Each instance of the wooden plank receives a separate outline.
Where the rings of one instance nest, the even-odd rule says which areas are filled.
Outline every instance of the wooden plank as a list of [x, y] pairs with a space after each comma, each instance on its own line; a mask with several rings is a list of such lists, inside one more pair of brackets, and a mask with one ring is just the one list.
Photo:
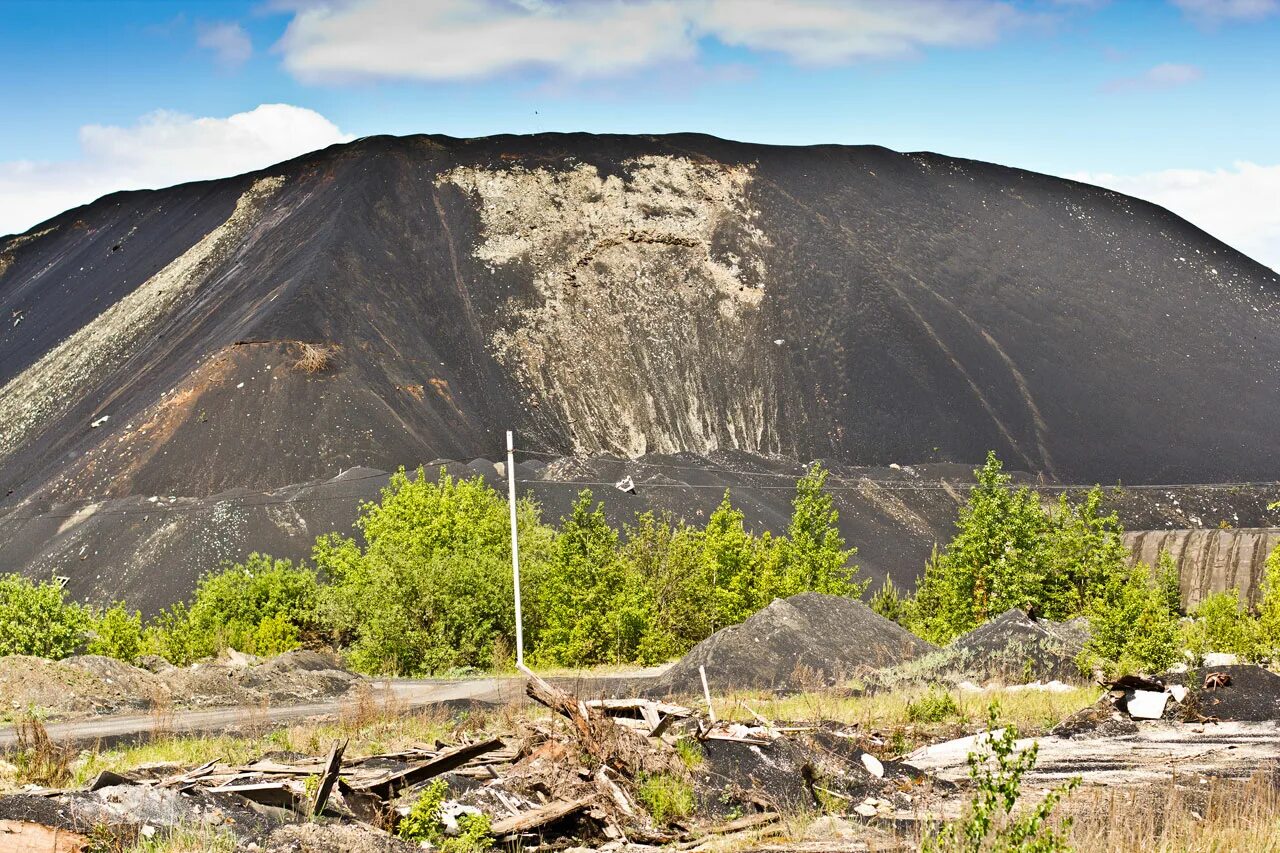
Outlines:
[[627, 710], [640, 711], [646, 706], [651, 706], [661, 714], [673, 714], [684, 717], [692, 716], [695, 712], [691, 709], [683, 706], [660, 701], [628, 698], [629, 699], [604, 699], [588, 700], [585, 704], [589, 707], [601, 708], [607, 712]]
[[13, 853], [82, 853], [89, 849], [90, 839], [79, 833], [34, 822], [0, 819], [0, 849]]
[[490, 829], [495, 839], [531, 831], [547, 825], [581, 811], [594, 802], [595, 797], [586, 797], [569, 801], [554, 801], [546, 805], [494, 823]]
[[441, 753], [431, 760], [373, 780], [356, 782], [351, 785], [354, 790], [371, 793], [388, 800], [401, 790], [460, 767], [475, 758], [503, 747], [503, 741], [497, 738], [454, 748]]
[[158, 787], [167, 787], [178, 786], [211, 774], [217, 763], [217, 758], [198, 767], [179, 775], [168, 778], [158, 783]]
[[323, 812], [341, 769], [342, 757], [348, 742], [344, 740], [341, 744], [335, 740], [327, 758], [324, 771], [310, 807], [310, 814], [317, 817]]
[[94, 779], [85, 790], [92, 792], [107, 787], [121, 785], [134, 785], [139, 784], [138, 780], [133, 778], [127, 777], [109, 770], [102, 770]]
[[233, 793], [262, 805], [291, 809], [295, 809], [297, 804], [297, 795], [282, 783], [255, 783], [247, 784], [223, 786], [207, 790], [211, 793]]
[[774, 823], [780, 819], [780, 815], [774, 812], [762, 812], [743, 817], [714, 827], [709, 830], [711, 834], [724, 835]]

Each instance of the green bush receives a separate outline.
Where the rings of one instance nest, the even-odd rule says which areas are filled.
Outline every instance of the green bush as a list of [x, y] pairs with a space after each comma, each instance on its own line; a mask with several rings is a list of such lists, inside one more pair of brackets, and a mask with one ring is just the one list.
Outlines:
[[1158, 673], [1164, 671], [1179, 660], [1181, 647], [1177, 612], [1171, 607], [1171, 575], [1176, 585], [1177, 568], [1162, 555], [1159, 575], [1153, 579], [1150, 568], [1141, 564], [1131, 569], [1123, 582], [1114, 582], [1088, 606], [1087, 613], [1090, 624], [1090, 637], [1077, 662], [1082, 672], [1088, 673], [1100, 668], [1108, 677], [1134, 672]]
[[16, 574], [0, 574], [0, 655], [31, 655], [55, 659], [60, 659], [74, 654], [82, 644], [91, 621], [89, 612], [76, 602], [66, 600], [65, 591], [57, 580], [35, 582]]
[[404, 840], [434, 843], [443, 837], [444, 825], [439, 813], [447, 792], [447, 783], [441, 779], [436, 779], [426, 785], [415, 802], [396, 828], [397, 835]]
[[928, 563], [909, 611], [909, 626], [923, 637], [941, 645], [1011, 608], [1033, 609], [1041, 616], [1062, 620], [1077, 614], [1125, 574], [1128, 552], [1122, 541], [1123, 530], [1115, 514], [1101, 515], [1102, 491], [1095, 487], [1076, 503], [1063, 496], [1052, 510], [1042, 506], [1038, 494], [1024, 486], [1015, 490], [994, 453], [989, 453], [984, 467], [975, 472], [977, 484], [959, 515], [956, 535], [941, 554], [936, 554]]
[[914, 723], [936, 723], [961, 716], [961, 708], [952, 694], [944, 690], [930, 689], [929, 692], [915, 700], [907, 703], [905, 713], [907, 720]]
[[1019, 815], [1015, 817], [1014, 812], [1023, 796], [1021, 786], [1024, 775], [1036, 765], [1039, 744], [1033, 743], [1024, 750], [1017, 750], [1018, 730], [1013, 724], [999, 731], [998, 707], [992, 703], [988, 713], [988, 730], [992, 736], [982, 741], [977, 749], [968, 756], [969, 775], [975, 791], [963, 817], [945, 826], [937, 835], [925, 839], [922, 850], [952, 853], [981, 853], [985, 851], [1003, 851], [1012, 853], [1069, 853], [1067, 834], [1072, 821], [1070, 817], [1062, 819], [1056, 827], [1051, 822], [1053, 812], [1060, 800], [1079, 785], [1081, 778], [1075, 777], [1048, 792], [1041, 801], [1028, 809], [1018, 809]]
[[692, 814], [695, 804], [693, 786], [688, 780], [670, 774], [643, 775], [638, 779], [637, 790], [638, 798], [655, 822], [660, 825], [687, 817]]
[[143, 653], [157, 655], [178, 666], [184, 666], [213, 653], [213, 643], [209, 638], [198, 636], [191, 626], [186, 603], [179, 602], [172, 607], [161, 611], [147, 623], [143, 633], [142, 648]]
[[142, 646], [146, 652], [159, 655], [177, 665], [185, 665], [228, 648], [256, 655], [270, 656], [294, 649], [300, 645], [303, 631], [315, 629], [319, 583], [315, 572], [287, 561], [252, 552], [244, 563], [235, 564], [200, 578], [191, 605], [180, 603], [154, 617], [144, 630]]
[[1234, 654], [1247, 661], [1256, 661], [1263, 656], [1263, 639], [1260, 635], [1260, 626], [1241, 605], [1238, 591], [1233, 589], [1211, 595], [1200, 602], [1193, 612], [1194, 621], [1184, 629], [1183, 641], [1187, 649], [1198, 659], [1211, 652]]
[[457, 819], [459, 834], [454, 836], [445, 836], [445, 825], [441, 817], [440, 811], [447, 793], [447, 783], [441, 779], [437, 779], [428, 784], [397, 827], [397, 835], [406, 840], [427, 843], [445, 853], [478, 853], [492, 848], [494, 844], [489, 817], [477, 814], [462, 814]]
[[123, 603], [117, 602], [110, 607], [92, 614], [89, 629], [89, 639], [86, 649], [87, 653], [105, 656], [131, 663], [135, 663], [143, 648], [143, 631], [141, 615], [138, 611], [129, 611]]
[[1258, 607], [1258, 630], [1261, 652], [1273, 660], [1280, 658], [1280, 546], [1276, 546], [1266, 560], [1264, 578], [1260, 587]]
[[[288, 559], [274, 559], [267, 555], [253, 553], [242, 563], [228, 566], [221, 571], [207, 575], [199, 581], [188, 615], [193, 630], [199, 635], [211, 638], [214, 652], [228, 647], [252, 654], [268, 655], [298, 647], [300, 632], [314, 624], [318, 589], [317, 575], [309, 568], [296, 566]], [[257, 646], [260, 625], [273, 620], [262, 635], [267, 644], [262, 649]]]
[[[334, 644], [349, 647], [349, 662], [361, 672], [409, 675], [437, 673], [464, 667], [490, 667], [497, 651], [515, 646], [508, 512], [505, 500], [479, 478], [455, 480], [442, 470], [436, 483], [428, 480], [421, 468], [412, 479], [402, 470], [392, 477], [379, 502], [364, 505], [357, 523], [366, 544], [336, 534], [318, 539], [312, 557], [318, 569], [330, 582], [319, 595], [319, 618]], [[541, 521], [538, 505], [527, 498], [518, 505], [522, 567], [533, 595], [553, 534]], [[538, 613], [531, 613], [525, 628], [537, 625]]]

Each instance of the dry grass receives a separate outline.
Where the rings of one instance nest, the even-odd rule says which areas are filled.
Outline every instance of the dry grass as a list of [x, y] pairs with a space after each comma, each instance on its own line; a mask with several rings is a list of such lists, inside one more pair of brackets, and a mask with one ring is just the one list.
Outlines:
[[974, 733], [985, 726], [987, 709], [992, 701], [998, 702], [1002, 719], [1017, 726], [1025, 736], [1035, 736], [1043, 733], [1069, 715], [1095, 702], [1101, 693], [1097, 687], [1083, 687], [1060, 693], [1026, 690], [994, 689], [980, 692], [950, 691], [940, 695], [950, 695], [959, 711], [950, 718], [939, 722], [923, 723], [911, 721], [912, 704], [930, 693], [930, 687], [905, 688], [863, 696], [848, 696], [837, 690], [812, 690], [785, 697], [746, 693], [731, 694], [716, 701], [717, 714], [724, 719], [754, 722], [756, 713], [772, 721], [811, 721], [821, 719], [856, 725], [867, 734], [876, 733], [890, 742], [885, 750], [869, 749], [891, 755], [907, 751], [923, 743]]
[[296, 342], [298, 354], [293, 364], [294, 368], [300, 371], [311, 374], [323, 372], [331, 367], [335, 356], [340, 351], [341, 347], [335, 344], [318, 344], [306, 342]]
[[29, 783], [44, 786], [57, 786], [67, 781], [71, 777], [70, 769], [72, 750], [63, 745], [54, 743], [40, 720], [33, 715], [27, 715], [16, 723], [17, 748], [13, 761], [15, 780], [19, 785]]
[[1123, 789], [1106, 788], [1083, 791], [1073, 797], [1067, 810], [1076, 817], [1070, 836], [1076, 850], [1104, 853], [1259, 853], [1280, 851], [1280, 793], [1273, 771], [1261, 771], [1248, 781], [1172, 776], [1166, 785]]
[[[215, 759], [230, 764], [245, 764], [271, 751], [283, 750], [322, 756], [335, 740], [349, 740], [346, 756], [354, 758], [432, 745], [438, 740], [447, 742], [484, 731], [499, 731], [504, 723], [501, 713], [470, 713], [455, 717], [442, 708], [431, 708], [418, 712], [406, 712], [395, 703], [383, 701], [379, 697], [355, 698], [336, 722], [303, 722], [273, 731], [238, 735], [163, 736], [141, 745], [103, 750], [85, 750], [74, 758], [66, 752], [68, 773], [63, 780], [41, 784], [68, 784], [73, 787], [84, 785], [104, 769], [122, 773], [146, 767], [190, 768]], [[0, 789], [23, 783], [15, 771], [0, 772]]]

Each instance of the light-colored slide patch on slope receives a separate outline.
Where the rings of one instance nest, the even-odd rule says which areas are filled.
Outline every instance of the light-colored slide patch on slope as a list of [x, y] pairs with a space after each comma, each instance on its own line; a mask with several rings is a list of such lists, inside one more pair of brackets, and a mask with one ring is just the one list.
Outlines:
[[582, 163], [560, 170], [513, 168], [496, 170], [460, 166], [438, 179], [456, 185], [477, 199], [484, 232], [474, 256], [491, 265], [512, 265], [531, 271], [540, 302], [517, 312], [490, 341], [499, 361], [515, 371], [542, 407], [551, 406], [581, 452], [647, 453], [730, 448], [767, 452], [776, 449], [776, 385], [771, 374], [774, 357], [760, 325], [760, 308], [768, 274], [761, 251], [769, 245], [746, 194], [754, 167], [699, 163], [680, 157], [646, 156], [624, 162], [625, 176], [601, 176], [596, 167]]
[[182, 301], [195, 292], [210, 270], [236, 246], [239, 240], [260, 218], [264, 204], [284, 182], [284, 177], [260, 178], [242, 195], [229, 218], [127, 296], [85, 325], [0, 389], [0, 459], [7, 456], [56, 417], [69, 409], [80, 395], [129, 358], [148, 334]]

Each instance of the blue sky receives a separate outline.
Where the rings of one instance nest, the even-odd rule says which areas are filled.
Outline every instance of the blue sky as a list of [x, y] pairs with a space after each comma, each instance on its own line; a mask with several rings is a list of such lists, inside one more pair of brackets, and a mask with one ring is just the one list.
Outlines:
[[331, 142], [376, 133], [440, 132], [456, 135], [549, 131], [643, 132], [694, 131], [769, 143], [875, 143], [902, 150], [926, 149], [1092, 180], [1158, 201], [1272, 265], [1280, 265], [1280, 0], [452, 0], [225, 0], [221, 2], [94, 2], [5, 0], [0, 18], [0, 63], [6, 79], [4, 121], [0, 126], [0, 232], [20, 231], [65, 207], [125, 186], [152, 186], [243, 171]]

